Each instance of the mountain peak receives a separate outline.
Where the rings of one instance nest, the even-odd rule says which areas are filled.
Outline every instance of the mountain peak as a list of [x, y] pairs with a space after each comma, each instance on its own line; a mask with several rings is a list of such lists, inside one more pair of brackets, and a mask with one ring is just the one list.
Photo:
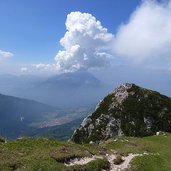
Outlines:
[[118, 87], [113, 90], [110, 94], [115, 96], [116, 100], [120, 103], [126, 98], [127, 98], [129, 94], [128, 92], [129, 88], [130, 90], [131, 88], [134, 84], [128, 83], [124, 83], [122, 84]]
[[91, 141], [99, 141], [107, 139], [114, 136], [119, 136], [123, 135], [132, 136], [141, 136], [152, 135], [159, 131], [166, 131], [171, 132], [171, 98], [165, 96], [155, 91], [149, 90], [138, 86], [132, 83], [125, 83], [116, 88], [103, 99], [97, 106], [95, 111], [90, 115], [86, 118], [84, 120], [80, 126], [74, 133], [71, 139], [78, 143], [83, 143]]

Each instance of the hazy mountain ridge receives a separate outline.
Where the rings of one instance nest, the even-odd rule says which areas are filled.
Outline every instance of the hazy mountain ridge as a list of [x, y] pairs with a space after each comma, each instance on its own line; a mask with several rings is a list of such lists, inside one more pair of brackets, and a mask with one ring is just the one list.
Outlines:
[[164, 96], [157, 92], [139, 87], [134, 84], [129, 84], [127, 83], [122, 85], [115, 89], [101, 101], [94, 112], [86, 118], [84, 120], [78, 129], [74, 133], [71, 139], [78, 143], [83, 143], [91, 141], [98, 141], [107, 139], [111, 137], [120, 135], [137, 136], [143, 136], [155, 134], [158, 131], [166, 131], [171, 132], [171, 98]]
[[30, 128], [31, 124], [41, 122], [49, 117], [50, 118], [58, 115], [59, 113], [59, 109], [55, 107], [54, 107], [44, 104], [31, 100], [24, 99], [0, 94], [0, 134], [7, 137], [14, 138], [26, 132]]
[[0, 86], [0, 91], [4, 94], [15, 96], [23, 98], [31, 99], [47, 104], [60, 107], [65, 109], [70, 108], [75, 109], [84, 106], [89, 107], [87, 106], [95, 105], [99, 99], [105, 95], [109, 90], [109, 86], [102, 82], [91, 74], [85, 70], [82, 69], [72, 73], [67, 73], [46, 77], [31, 76], [25, 75], [21, 76], [5, 75], [0, 75], [0, 80], [2, 83]]

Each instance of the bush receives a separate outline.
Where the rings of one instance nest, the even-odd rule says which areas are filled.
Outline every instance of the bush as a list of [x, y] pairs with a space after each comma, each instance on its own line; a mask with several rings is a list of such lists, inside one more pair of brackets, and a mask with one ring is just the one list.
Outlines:
[[4, 140], [1, 136], [0, 138], [0, 143], [5, 143], [5, 138]]
[[114, 164], [119, 165], [123, 162], [125, 161], [123, 160], [121, 155], [117, 155], [116, 157], [117, 158], [113, 160]]

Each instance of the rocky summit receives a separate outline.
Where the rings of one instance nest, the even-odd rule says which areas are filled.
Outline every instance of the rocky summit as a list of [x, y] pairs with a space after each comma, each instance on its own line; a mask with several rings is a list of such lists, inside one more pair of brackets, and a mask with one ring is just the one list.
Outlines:
[[166, 96], [162, 95], [158, 92], [142, 88], [134, 84], [124, 83], [107, 95], [97, 106], [94, 112], [84, 119], [82, 123], [79, 128], [75, 130], [73, 136], [72, 134], [71, 140], [77, 143], [88, 143], [92, 141], [95, 142], [99, 142], [115, 136], [120, 136], [124, 135], [129, 136], [137, 136], [139, 137], [156, 134], [156, 132], [160, 131], [171, 132], [171, 98]]

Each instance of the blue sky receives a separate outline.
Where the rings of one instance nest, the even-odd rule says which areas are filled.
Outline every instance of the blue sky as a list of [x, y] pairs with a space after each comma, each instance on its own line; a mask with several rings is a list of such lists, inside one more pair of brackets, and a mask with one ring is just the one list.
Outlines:
[[122, 65], [166, 70], [170, 72], [171, 68], [171, 0], [164, 0], [160, 1], [154, 0], [134, 0], [130, 1], [120, 0], [74, 0], [70, 1], [64, 0], [13, 0], [0, 0], [0, 62], [1, 72], [28, 72], [29, 74], [38, 72], [42, 73], [44, 72], [49, 73], [51, 72], [61, 74], [59, 73], [74, 71], [83, 68], [87, 70], [104, 67], [111, 65]]
[[3, 50], [12, 52], [14, 55], [13, 60], [21, 62], [52, 62], [57, 52], [60, 47], [59, 41], [63, 36], [66, 30], [65, 25], [65, 21], [68, 14], [73, 11], [77, 11], [86, 12], [91, 14], [101, 21], [103, 26], [107, 28], [110, 32], [114, 33], [118, 27], [122, 22], [126, 22], [129, 18], [129, 16], [135, 9], [138, 4], [140, 4], [140, 0], [133, 0], [128, 3], [125, 2], [125, 0], [117, 0], [115, 1], [111, 0], [105, 1], [107, 0], [74, 0], [70, 1], [64, 0], [49, 0], [51, 1], [43, 0], [0, 0], [0, 24], [1, 22], [0, 31], [0, 49]]

